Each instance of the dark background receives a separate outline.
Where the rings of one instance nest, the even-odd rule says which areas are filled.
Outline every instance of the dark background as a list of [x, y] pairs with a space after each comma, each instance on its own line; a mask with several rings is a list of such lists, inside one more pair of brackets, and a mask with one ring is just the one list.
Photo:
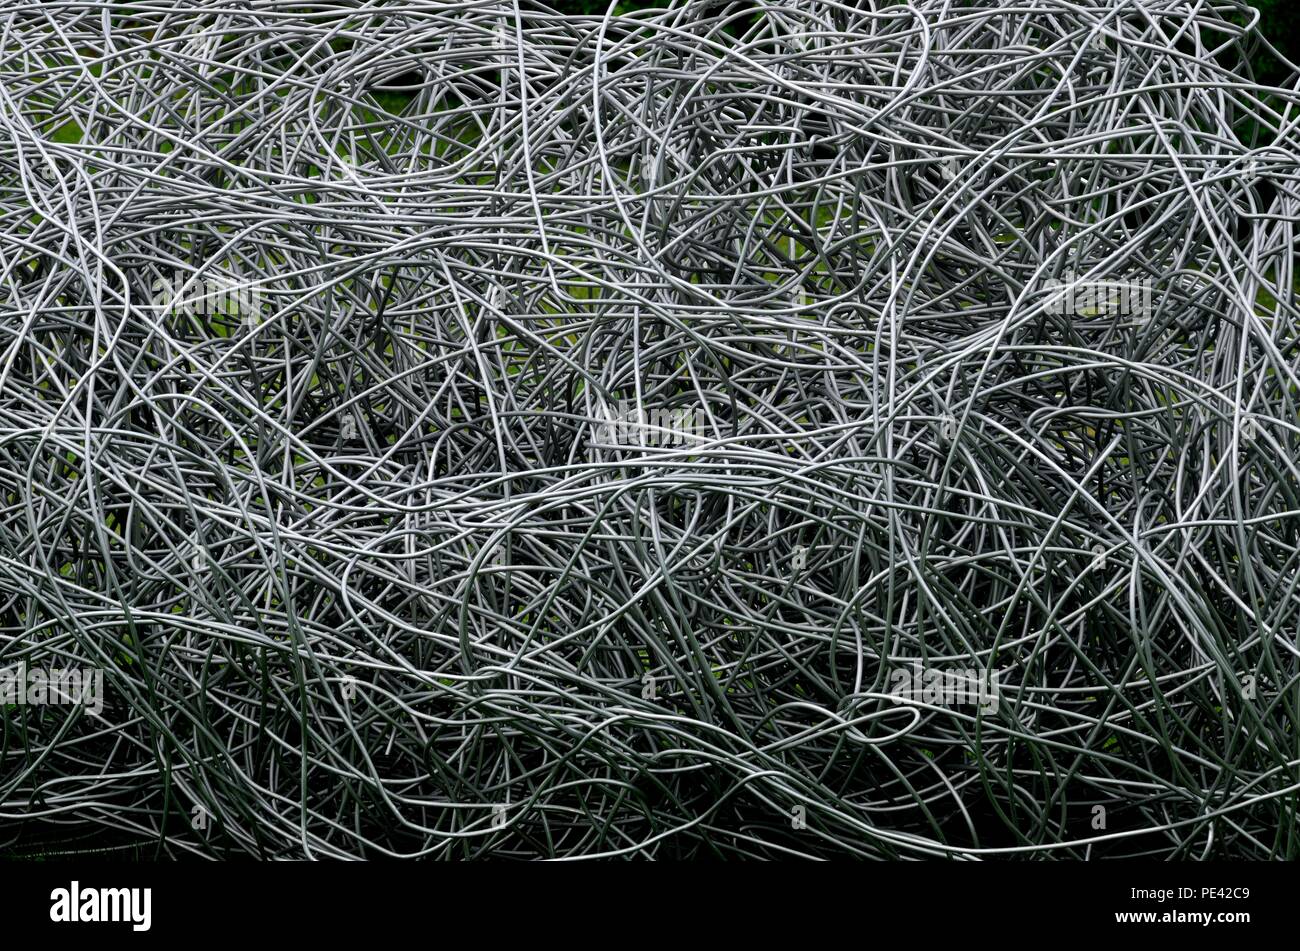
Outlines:
[[[1291, 62], [1296, 62], [1300, 57], [1300, 0], [1257, 0], [1249, 4], [1261, 12], [1261, 31]], [[1279, 84], [1287, 80], [1287, 70], [1272, 57], [1263, 51], [1252, 60], [1257, 78], [1269, 84]], [[610, 0], [549, 0], [550, 5], [563, 12], [603, 15], [609, 8]], [[615, 6], [616, 12], [623, 13], [649, 8], [670, 6], [670, 0], [618, 0]]]

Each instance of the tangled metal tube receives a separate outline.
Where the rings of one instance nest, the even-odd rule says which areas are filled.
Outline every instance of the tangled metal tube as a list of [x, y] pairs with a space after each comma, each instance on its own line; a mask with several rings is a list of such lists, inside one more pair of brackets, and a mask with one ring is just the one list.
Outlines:
[[[717, 856], [1298, 858], [1300, 782], [1300, 317], [1295, 296], [1300, 92], [1260, 84], [1251, 58], [1272, 54], [1244, 3], [1153, 0], [693, 1], [627, 15], [567, 17], [528, 2], [6, 2], [0, 13], [0, 667], [103, 671], [102, 703], [7, 703], [0, 749], [0, 849], [21, 854], [131, 848], [161, 855], [296, 857]], [[953, 671], [980, 679], [978, 697], [950, 692]]]

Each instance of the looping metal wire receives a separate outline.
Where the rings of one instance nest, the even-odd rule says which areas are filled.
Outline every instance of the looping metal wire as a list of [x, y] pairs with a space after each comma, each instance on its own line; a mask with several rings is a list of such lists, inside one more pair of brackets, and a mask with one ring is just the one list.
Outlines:
[[[11, 707], [0, 752], [0, 830], [16, 851], [152, 844], [167, 854], [301, 856], [1110, 856], [1295, 858], [1299, 518], [1296, 283], [1297, 93], [1252, 79], [1253, 13], [1238, 3], [1135, 2], [694, 3], [624, 16], [570, 17], [515, 3], [131, 5], [7, 2], [0, 28], [0, 662], [106, 670], [104, 708]], [[895, 693], [900, 670], [998, 672], [997, 709]]]

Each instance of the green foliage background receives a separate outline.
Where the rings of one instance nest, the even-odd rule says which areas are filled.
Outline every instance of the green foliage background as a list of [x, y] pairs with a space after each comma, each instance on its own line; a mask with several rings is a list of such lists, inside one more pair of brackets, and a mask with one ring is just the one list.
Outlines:
[[[1261, 32], [1289, 59], [1294, 63], [1300, 60], [1300, 4], [1295, 0], [1259, 0], [1250, 4], [1261, 12]], [[1279, 83], [1288, 80], [1285, 71], [1274, 60], [1261, 58], [1255, 62], [1257, 74], [1268, 82]]]
[[[1250, 4], [1261, 12], [1260, 29], [1264, 36], [1293, 62], [1300, 60], [1300, 0], [1257, 0]], [[1269, 84], [1278, 84], [1287, 80], [1286, 70], [1271, 57], [1265, 54], [1256, 57], [1253, 64], [1258, 78]], [[604, 14], [609, 8], [609, 0], [550, 0], [551, 5], [560, 10], [571, 13]], [[670, 6], [670, 0], [618, 0], [615, 11], [623, 13], [641, 9]]]

